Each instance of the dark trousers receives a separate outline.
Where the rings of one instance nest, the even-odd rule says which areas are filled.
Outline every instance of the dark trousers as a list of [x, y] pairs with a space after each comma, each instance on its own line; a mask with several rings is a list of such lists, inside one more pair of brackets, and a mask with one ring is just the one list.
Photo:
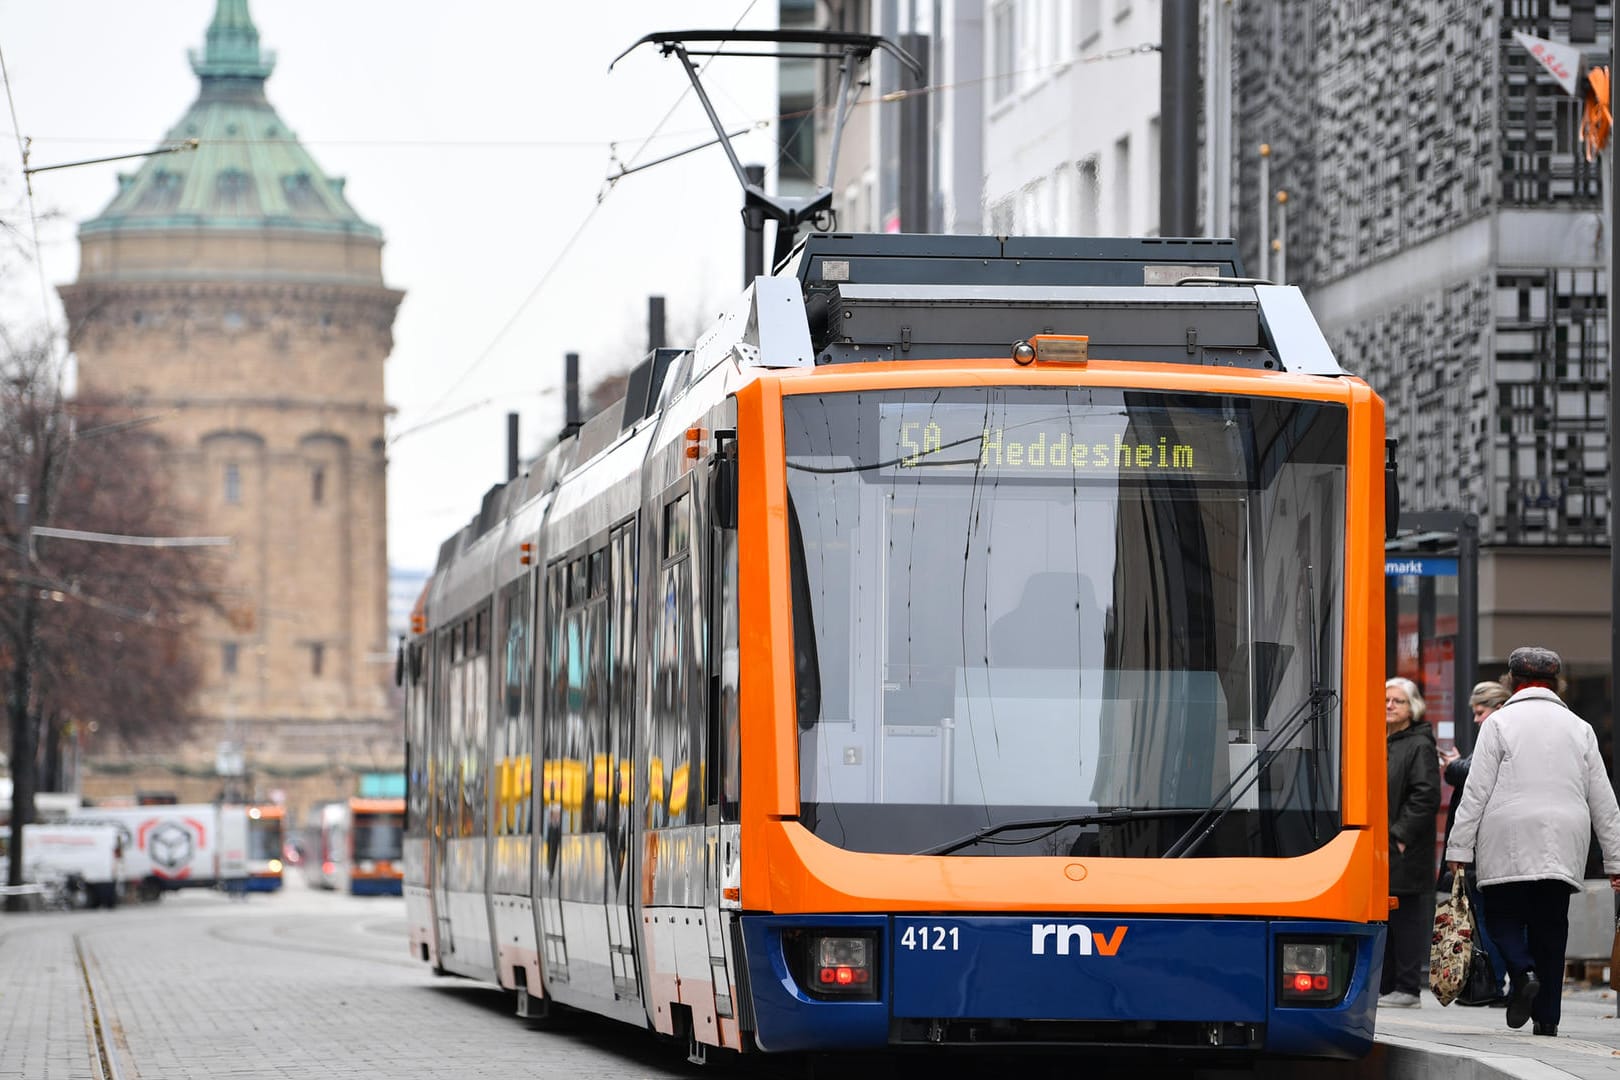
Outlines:
[[1491, 936], [1486, 915], [1487, 905], [1475, 876], [1470, 870], [1465, 879], [1465, 884], [1473, 914], [1478, 938], [1489, 959], [1500, 987], [1507, 974], [1507, 965], [1502, 953]]
[[1557, 880], [1538, 880], [1484, 886], [1488, 932], [1505, 960], [1512, 988], [1519, 987], [1532, 969], [1542, 984], [1531, 1006], [1531, 1018], [1540, 1023], [1557, 1025], [1561, 1014], [1561, 999], [1568, 928], [1569, 885]]
[[1434, 891], [1430, 889], [1416, 894], [1395, 894], [1399, 902], [1398, 907], [1389, 912], [1380, 993], [1400, 992], [1418, 994], [1427, 987], [1428, 967], [1436, 898]]

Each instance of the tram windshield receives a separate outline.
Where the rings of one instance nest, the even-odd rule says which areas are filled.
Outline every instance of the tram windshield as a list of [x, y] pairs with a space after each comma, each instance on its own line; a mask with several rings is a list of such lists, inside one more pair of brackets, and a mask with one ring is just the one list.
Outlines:
[[283, 842], [282, 819], [278, 817], [266, 817], [250, 818], [248, 836], [248, 859], [258, 861], [281, 859]]
[[396, 861], [402, 859], [403, 845], [403, 814], [379, 812], [364, 812], [355, 814], [353, 829], [353, 850], [355, 860]]
[[[985, 856], [1290, 856], [1318, 848], [1337, 832], [1347, 413], [1342, 406], [1274, 399], [1058, 387], [973, 387], [788, 396], [784, 401], [802, 822], [825, 841], [857, 851]], [[1191, 851], [1182, 837], [1208, 830]]]

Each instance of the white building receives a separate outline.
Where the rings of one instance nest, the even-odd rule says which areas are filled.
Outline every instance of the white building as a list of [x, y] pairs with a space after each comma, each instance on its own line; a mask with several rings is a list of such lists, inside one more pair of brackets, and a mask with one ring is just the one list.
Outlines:
[[[1160, 0], [835, 0], [823, 7], [823, 28], [882, 35], [897, 43], [905, 33], [926, 34], [932, 157], [929, 219], [926, 229], [898, 221], [899, 102], [882, 99], [902, 87], [900, 65], [881, 53], [873, 60], [872, 83], [846, 125], [833, 186], [840, 230], [1052, 235], [1157, 235], [1159, 219]], [[816, 179], [820, 183], [830, 148], [837, 74], [832, 64], [822, 64], [817, 86]]]
[[1131, 51], [1160, 41], [1160, 0], [995, 0], [987, 5], [985, 21], [986, 72], [983, 198], [986, 232], [998, 235], [1158, 235], [1159, 229], [1159, 131], [1160, 65], [1157, 51]]

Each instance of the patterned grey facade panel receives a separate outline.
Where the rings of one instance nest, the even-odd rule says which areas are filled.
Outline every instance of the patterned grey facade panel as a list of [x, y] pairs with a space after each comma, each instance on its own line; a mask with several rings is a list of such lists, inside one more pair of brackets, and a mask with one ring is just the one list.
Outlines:
[[1591, 545], [1607, 542], [1608, 448], [1607, 438], [1608, 370], [1606, 275], [1601, 272], [1552, 269], [1500, 271], [1496, 283], [1496, 349], [1491, 423], [1490, 504], [1481, 532], [1507, 544]]
[[[1524, 207], [1590, 216], [1603, 200], [1601, 169], [1587, 162], [1578, 139], [1579, 107], [1513, 37], [1515, 31], [1575, 44], [1593, 61], [1606, 61], [1614, 4], [1581, 0], [1236, 0], [1234, 221], [1246, 260], [1258, 254], [1258, 145], [1272, 145], [1270, 188], [1288, 190], [1289, 279], [1307, 290], [1360, 273], [1379, 275], [1408, 264], [1436, 273], [1431, 261], [1391, 259], [1465, 224]], [[1484, 542], [1532, 545], [1607, 544], [1608, 380], [1605, 278], [1601, 271], [1546, 264], [1539, 254], [1519, 265], [1497, 263], [1446, 288], [1430, 275], [1411, 281], [1398, 300], [1333, 335], [1341, 361], [1364, 374], [1389, 403], [1389, 433], [1401, 440], [1404, 505], [1423, 510], [1462, 509], [1479, 513]]]
[[1407, 509], [1442, 510], [1480, 507], [1485, 503], [1487, 462], [1492, 417], [1488, 370], [1492, 296], [1490, 276], [1482, 275], [1444, 289], [1414, 294], [1409, 301], [1333, 336], [1333, 346], [1342, 363], [1358, 371], [1387, 402], [1387, 435], [1399, 440], [1402, 502]]
[[1501, 161], [1501, 202], [1513, 206], [1596, 206], [1601, 198], [1600, 163], [1587, 161], [1578, 139], [1581, 107], [1514, 38], [1514, 31], [1578, 46], [1588, 64], [1607, 64], [1613, 5], [1589, 0], [1506, 0], [1499, 40]]
[[[1246, 260], [1258, 254], [1258, 145], [1271, 145], [1270, 188], [1288, 191], [1288, 277], [1307, 290], [1438, 235], [1491, 206], [1497, 156], [1494, 83], [1499, 18], [1491, 5], [1473, 0], [1238, 0], [1235, 22], [1237, 207], [1234, 215]], [[1277, 207], [1272, 201], [1272, 238], [1278, 233]]]

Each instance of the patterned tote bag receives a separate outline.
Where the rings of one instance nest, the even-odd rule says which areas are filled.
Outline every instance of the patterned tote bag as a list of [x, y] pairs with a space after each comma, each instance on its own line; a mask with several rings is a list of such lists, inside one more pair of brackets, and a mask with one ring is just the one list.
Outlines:
[[1450, 1005], [1458, 996], [1468, 977], [1475, 935], [1474, 923], [1463, 882], [1464, 874], [1454, 874], [1451, 896], [1437, 904], [1431, 941], [1429, 978], [1430, 989], [1442, 1006]]

